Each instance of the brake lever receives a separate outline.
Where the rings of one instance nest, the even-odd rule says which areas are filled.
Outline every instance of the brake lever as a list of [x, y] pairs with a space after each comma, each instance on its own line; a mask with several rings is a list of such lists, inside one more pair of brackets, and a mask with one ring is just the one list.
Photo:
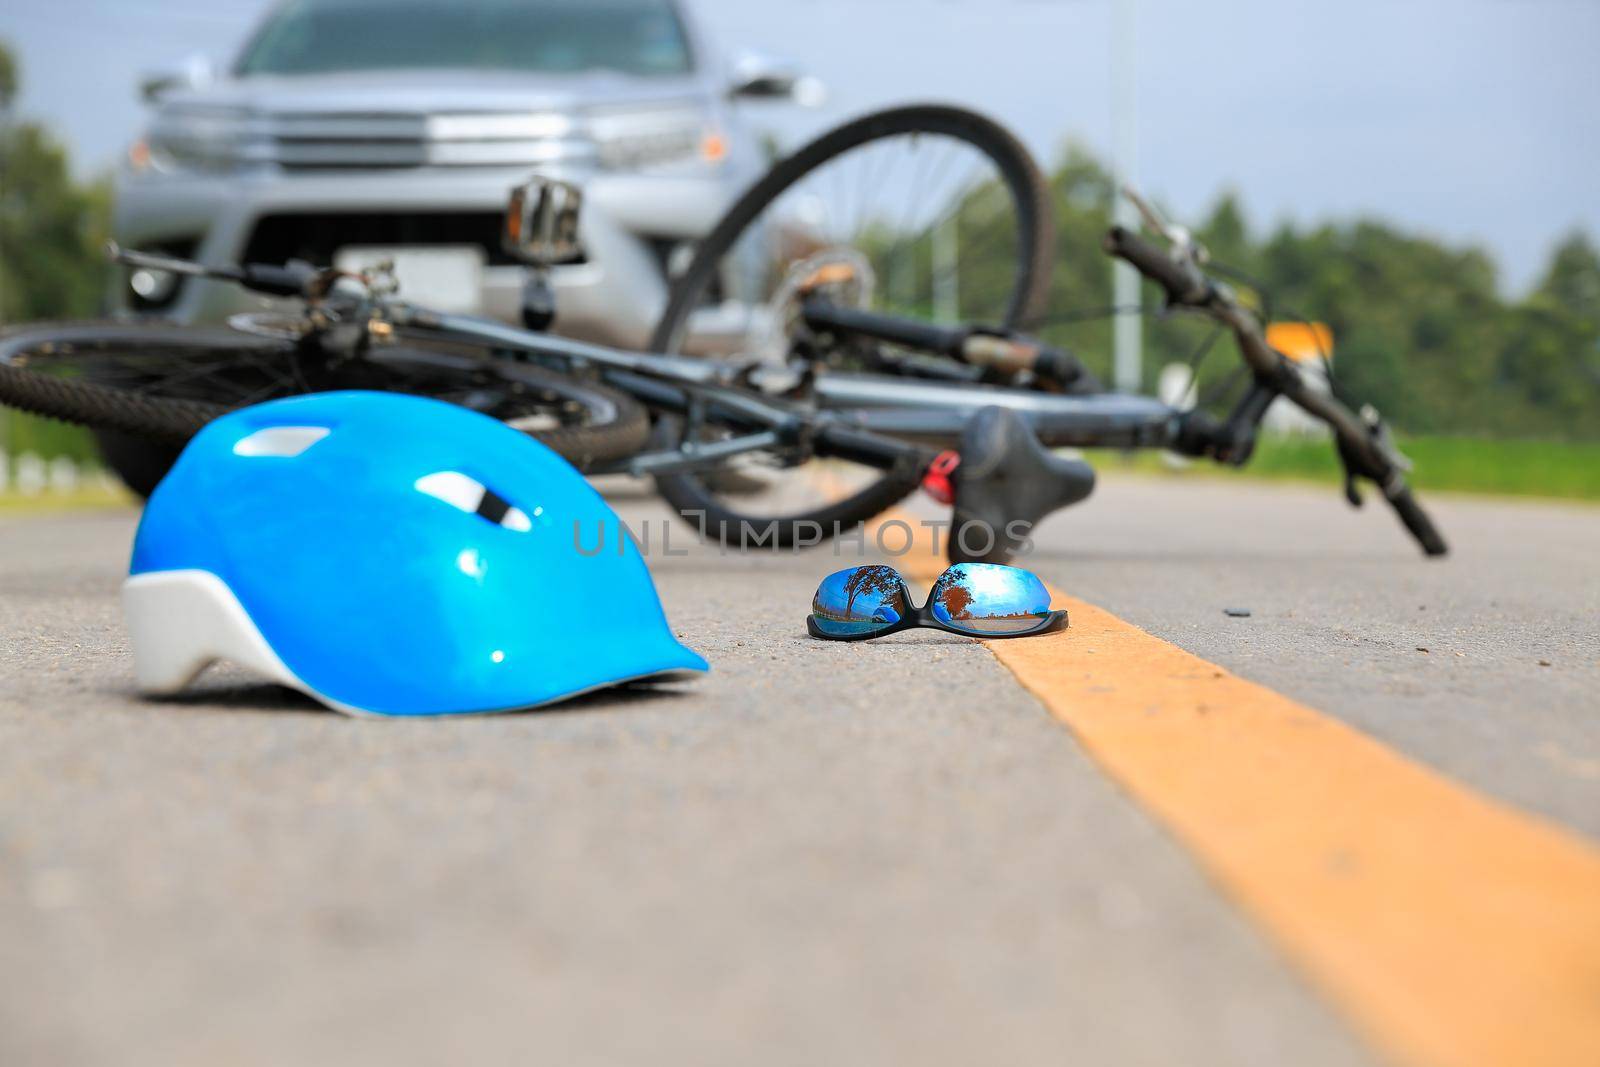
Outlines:
[[198, 262], [162, 254], [145, 252], [123, 248], [115, 241], [107, 241], [105, 247], [108, 257], [114, 262], [128, 266], [194, 277], [207, 277], [235, 281], [239, 281], [242, 273], [237, 267], [223, 268], [210, 267]]
[[1336, 437], [1336, 449], [1344, 472], [1343, 493], [1348, 503], [1355, 508], [1361, 508], [1365, 502], [1359, 488], [1356, 460], [1343, 440]]
[[1150, 203], [1129, 183], [1122, 183], [1121, 192], [1134, 206], [1149, 227], [1156, 232], [1166, 235], [1168, 230], [1168, 223], [1155, 207]]
[[1209, 261], [1208, 249], [1196, 239], [1188, 228], [1169, 221], [1128, 182], [1121, 186], [1122, 193], [1134, 206], [1148, 227], [1163, 236], [1172, 246], [1172, 255], [1200, 267]]
[[345, 273], [330, 269], [320, 270], [303, 261], [292, 260], [280, 266], [259, 264], [217, 267], [166, 255], [125, 249], [113, 241], [108, 241], [106, 247], [108, 255], [114, 262], [137, 268], [189, 276], [229, 281], [251, 290], [269, 295], [302, 298], [312, 301], [322, 300], [331, 290], [333, 285]]
[[1412, 470], [1412, 463], [1396, 446], [1388, 426], [1371, 404], [1363, 404], [1358, 413], [1368, 431], [1370, 443], [1390, 469], [1386, 472], [1369, 470], [1343, 439], [1336, 436], [1336, 448], [1345, 472], [1344, 495], [1353, 507], [1362, 507], [1363, 500], [1357, 479], [1364, 477], [1383, 487], [1384, 481]]

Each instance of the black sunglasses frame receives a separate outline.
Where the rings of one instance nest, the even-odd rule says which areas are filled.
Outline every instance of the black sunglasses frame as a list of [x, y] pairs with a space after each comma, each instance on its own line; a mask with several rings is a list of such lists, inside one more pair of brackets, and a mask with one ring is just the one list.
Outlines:
[[875, 639], [915, 628], [929, 628], [969, 638], [1002, 639], [1043, 635], [1065, 629], [1069, 626], [1068, 612], [1064, 609], [1051, 610], [1036, 626], [1025, 630], [1001, 633], [993, 633], [962, 629], [939, 620], [933, 613], [933, 594], [931, 589], [927, 600], [920, 607], [912, 601], [910, 590], [901, 576], [901, 586], [910, 610], [897, 621], [874, 630], [848, 634], [832, 634], [821, 631], [814, 614], [808, 614], [806, 622], [809, 635], [817, 639], [832, 641], [861, 641]]

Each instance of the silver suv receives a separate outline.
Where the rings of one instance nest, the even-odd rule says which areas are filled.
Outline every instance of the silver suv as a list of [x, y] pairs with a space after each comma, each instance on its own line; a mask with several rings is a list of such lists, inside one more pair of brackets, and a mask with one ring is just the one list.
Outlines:
[[[272, 10], [225, 73], [192, 62], [183, 75], [153, 78], [143, 87], [155, 110], [146, 137], [134, 146], [117, 186], [115, 232], [122, 244], [213, 262], [282, 262], [292, 258], [355, 267], [378, 258], [393, 258], [403, 291], [435, 307], [516, 318], [523, 275], [501, 246], [501, 221], [510, 188], [534, 171], [584, 186], [580, 259], [553, 270], [561, 332], [607, 343], [640, 348], [664, 304], [669, 270], [765, 165], [762, 150], [740, 123], [734, 102], [741, 98], [802, 98], [816, 90], [784, 65], [752, 56], [724, 64], [674, 0], [288, 0]], [[193, 322], [215, 321], [255, 303], [232, 286], [138, 270], [119, 279], [113, 301], [120, 310]]]

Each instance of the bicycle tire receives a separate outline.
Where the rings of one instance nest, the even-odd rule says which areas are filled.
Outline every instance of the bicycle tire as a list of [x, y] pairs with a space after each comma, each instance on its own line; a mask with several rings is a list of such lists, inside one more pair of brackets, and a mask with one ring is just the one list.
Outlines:
[[[233, 330], [154, 323], [81, 321], [34, 324], [0, 331], [0, 403], [26, 412], [144, 440], [168, 451], [183, 444], [209, 422], [239, 406], [198, 397], [156, 396], [91, 378], [59, 376], [32, 364], [70, 353], [75, 346], [93, 343], [110, 352], [119, 345], [140, 349], [213, 350], [256, 358], [288, 358], [294, 347], [292, 342], [253, 337]], [[648, 413], [634, 398], [616, 390], [526, 364], [408, 348], [378, 348], [363, 360], [378, 371], [401, 360], [428, 367], [442, 382], [489, 370], [518, 389], [579, 407], [589, 420], [586, 424], [523, 431], [581, 468], [632, 455], [644, 447], [650, 432]], [[147, 472], [135, 480], [149, 481]]]
[[[1018, 272], [1000, 325], [1011, 326], [1040, 314], [1047, 300], [1056, 235], [1049, 184], [1025, 146], [1003, 126], [973, 111], [946, 105], [918, 104], [870, 113], [829, 131], [782, 160], [740, 197], [703, 241], [671, 289], [667, 306], [654, 329], [649, 350], [666, 353], [677, 351], [690, 315], [723, 259], [767, 206], [816, 168], [872, 140], [915, 133], [936, 133], [962, 140], [989, 157], [1012, 193], [1018, 216]], [[745, 515], [723, 505], [697, 474], [680, 473], [655, 476], [657, 490], [682, 516], [699, 515], [701, 532], [728, 543], [750, 523], [763, 528], [776, 522], [776, 546], [788, 548], [809, 535], [810, 525], [854, 527], [913, 493], [919, 482], [902, 474], [887, 474], [847, 497], [806, 513], [783, 517]]]

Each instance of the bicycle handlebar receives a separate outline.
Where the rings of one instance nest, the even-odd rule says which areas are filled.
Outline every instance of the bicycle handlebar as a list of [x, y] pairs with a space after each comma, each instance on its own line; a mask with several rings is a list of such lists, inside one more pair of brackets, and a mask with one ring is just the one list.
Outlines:
[[1104, 246], [1108, 253], [1123, 259], [1165, 290], [1169, 302], [1175, 305], [1201, 306], [1210, 295], [1211, 286], [1204, 274], [1191, 264], [1177, 261], [1164, 249], [1119, 226], [1113, 226], [1106, 236]]
[[280, 265], [262, 264], [244, 264], [236, 266], [216, 267], [161, 254], [124, 249], [114, 242], [108, 242], [106, 250], [112, 261], [131, 267], [196, 277], [202, 277], [233, 282], [247, 289], [267, 295], [286, 297], [308, 297], [313, 295], [312, 285], [325, 274], [305, 262], [293, 261]]
[[1448, 552], [1448, 545], [1433, 523], [1431, 519], [1416, 501], [1411, 489], [1402, 481], [1392, 495], [1386, 493], [1386, 497], [1403, 523], [1429, 556], [1445, 556]]
[[[1386, 442], [1376, 422], [1369, 424], [1334, 397], [1310, 388], [1293, 364], [1267, 345], [1258, 317], [1233, 296], [1231, 289], [1210, 279], [1189, 257], [1176, 257], [1165, 249], [1117, 225], [1106, 234], [1104, 245], [1107, 252], [1128, 262], [1164, 290], [1170, 305], [1201, 310], [1232, 329], [1243, 356], [1259, 379], [1329, 425], [1335, 435], [1348, 477], [1363, 476], [1374, 482], [1428, 556], [1442, 556], [1449, 550], [1446, 542], [1415, 499], [1404, 478], [1405, 462]], [[1351, 489], [1352, 504], [1361, 501]]]

